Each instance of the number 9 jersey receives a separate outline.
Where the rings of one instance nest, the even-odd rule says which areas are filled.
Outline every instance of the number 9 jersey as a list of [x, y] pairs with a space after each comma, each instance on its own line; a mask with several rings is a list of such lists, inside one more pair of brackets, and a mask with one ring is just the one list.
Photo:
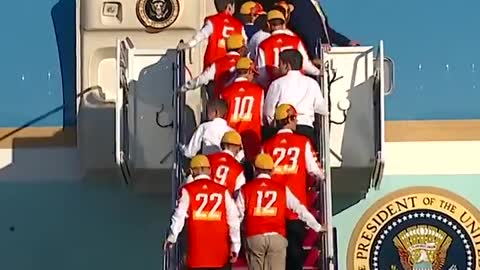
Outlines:
[[231, 195], [237, 190], [243, 185], [245, 184], [245, 179], [243, 167], [235, 158], [231, 152], [227, 150], [208, 155], [207, 156], [211, 165], [211, 178], [217, 183], [222, 185], [226, 187]]

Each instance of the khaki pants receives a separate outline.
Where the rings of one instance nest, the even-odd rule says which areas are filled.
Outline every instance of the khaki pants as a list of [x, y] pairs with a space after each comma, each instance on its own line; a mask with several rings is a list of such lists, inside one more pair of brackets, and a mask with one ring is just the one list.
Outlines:
[[286, 239], [282, 236], [278, 234], [274, 234], [270, 235], [258, 235], [247, 238], [246, 254], [249, 270], [284, 270], [286, 263], [286, 250], [288, 243]]

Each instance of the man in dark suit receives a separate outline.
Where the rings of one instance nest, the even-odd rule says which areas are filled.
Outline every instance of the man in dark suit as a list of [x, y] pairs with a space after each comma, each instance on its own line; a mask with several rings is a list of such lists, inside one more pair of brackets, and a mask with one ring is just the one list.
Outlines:
[[342, 46], [358, 46], [359, 43], [351, 40], [333, 29], [329, 24], [326, 14], [321, 7], [318, 0], [290, 0], [289, 2], [294, 5], [295, 9], [292, 11], [289, 28], [300, 36], [304, 42], [310, 57], [314, 57], [315, 53], [315, 49], [318, 39], [321, 39], [322, 44]]

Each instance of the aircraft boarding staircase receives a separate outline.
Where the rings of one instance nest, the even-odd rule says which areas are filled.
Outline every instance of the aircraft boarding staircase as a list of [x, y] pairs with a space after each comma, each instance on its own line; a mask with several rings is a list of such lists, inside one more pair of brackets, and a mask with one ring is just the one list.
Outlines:
[[[382, 41], [375, 59], [372, 47], [360, 47], [334, 48], [324, 53], [318, 45], [318, 52], [324, 61], [324, 76], [318, 79], [330, 110], [330, 115], [316, 120], [322, 164], [325, 169], [326, 181], [310, 188], [308, 207], [321, 223], [328, 224], [328, 232], [320, 235], [309, 230], [304, 245], [308, 254], [303, 269], [336, 269], [335, 230], [332, 225], [332, 217], [337, 211], [333, 209], [332, 201], [342, 207], [342, 197], [355, 197], [355, 201], [349, 200], [347, 204], [352, 204], [365, 196], [369, 189], [379, 187], [382, 178], [384, 162], [383, 158], [384, 138], [384, 94], [387, 88], [392, 89], [393, 77], [384, 76], [390, 72], [385, 71], [386, 67], [393, 73], [393, 66], [390, 60], [384, 57]], [[156, 175], [151, 173], [145, 174], [146, 168], [137, 168], [134, 156], [140, 141], [142, 146], [158, 143], [154, 138], [146, 137], [140, 138], [137, 132], [141, 130], [138, 112], [144, 104], [135, 101], [136, 90], [141, 89], [131, 85], [133, 78], [131, 67], [137, 55], [167, 54], [153, 50], [135, 50], [132, 43], [128, 38], [119, 42], [117, 46], [118, 79], [119, 83], [116, 105], [116, 162], [126, 182], [131, 184], [144, 175]], [[168, 142], [163, 142], [162, 146], [166, 152], [172, 152], [173, 170], [165, 171], [168, 164], [161, 165], [162, 174], [171, 173], [171, 183], [168, 189], [172, 196], [172, 207], [175, 206], [179, 187], [183, 182], [184, 176], [185, 160], [177, 149], [177, 143], [187, 143], [189, 135], [186, 131], [192, 123], [188, 118], [185, 94], [172, 95], [174, 115], [173, 123], [166, 123], [158, 126], [170, 128], [174, 136], [173, 148]], [[164, 252], [164, 270], [182, 269], [185, 249], [184, 241], [179, 240], [173, 250]], [[174, 90], [182, 85], [186, 78], [185, 52], [173, 52], [174, 60], [165, 66], [174, 66], [172, 71]], [[240, 259], [235, 265], [233, 269], [246, 269], [245, 260]], [[162, 164], [161, 153], [155, 158]]]
[[[328, 233], [324, 234], [318, 234], [311, 230], [308, 231], [304, 244], [307, 255], [305, 260], [304, 269], [333, 269], [336, 264], [334, 230], [332, 223], [329, 161], [328, 148], [329, 135], [328, 137], [329, 121], [328, 116], [318, 119], [320, 146], [321, 161], [324, 165], [326, 177], [326, 181], [310, 187], [308, 197], [308, 208], [322, 224], [329, 224]], [[185, 248], [183, 241], [179, 241], [173, 250], [166, 250], [164, 254], [164, 270], [183, 269], [183, 255]], [[175, 107], [176, 115], [174, 123], [177, 143], [180, 142], [184, 143], [186, 139], [185, 135], [182, 130], [185, 100], [184, 94], [178, 94], [175, 100]], [[174, 171], [172, 177], [172, 194], [177, 194], [178, 187], [181, 185], [184, 178], [183, 168], [185, 168], [184, 159], [179, 151], [175, 151], [174, 166]], [[178, 86], [183, 85], [185, 76], [185, 52], [177, 52], [177, 59], [175, 83]], [[244, 255], [240, 253], [239, 260], [234, 264], [233, 269], [248, 269]], [[172, 207], [176, 203], [173, 198]], [[327, 252], [319, 252], [324, 249]]]

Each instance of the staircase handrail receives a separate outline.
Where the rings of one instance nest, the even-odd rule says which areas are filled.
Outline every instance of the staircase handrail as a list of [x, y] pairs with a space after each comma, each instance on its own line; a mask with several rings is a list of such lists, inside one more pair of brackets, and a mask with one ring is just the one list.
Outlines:
[[[335, 259], [334, 248], [333, 228], [332, 219], [332, 205], [330, 159], [329, 135], [330, 119], [329, 114], [321, 116], [318, 132], [319, 140], [320, 161], [324, 170], [325, 179], [319, 185], [319, 190], [321, 197], [320, 203], [322, 220], [321, 220], [327, 227], [327, 233], [322, 235], [322, 247], [321, 256], [323, 257], [322, 262], [321, 269], [334, 270], [334, 257]], [[329, 105], [329, 100], [328, 85], [325, 85], [324, 81], [320, 75], [318, 79], [322, 93], [326, 103], [327, 109]], [[318, 40], [316, 46], [316, 56], [323, 61], [324, 57], [323, 47], [320, 39]]]

